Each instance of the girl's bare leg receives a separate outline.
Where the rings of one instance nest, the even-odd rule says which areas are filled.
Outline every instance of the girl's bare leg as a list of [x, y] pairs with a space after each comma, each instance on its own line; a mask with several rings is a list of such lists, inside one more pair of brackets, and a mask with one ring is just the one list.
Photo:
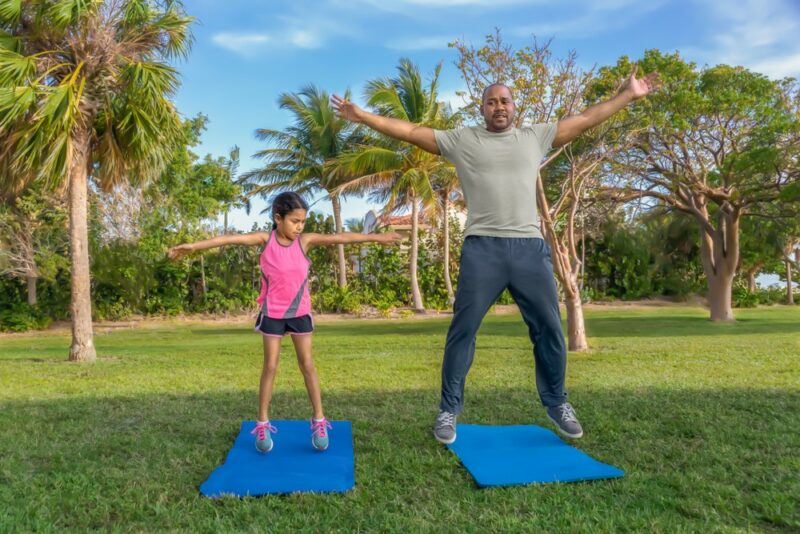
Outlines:
[[268, 421], [269, 406], [272, 395], [274, 381], [277, 371], [281, 342], [281, 337], [268, 336], [263, 335], [264, 359], [263, 367], [260, 380], [259, 395], [258, 421]]
[[308, 394], [313, 410], [313, 418], [320, 419], [324, 418], [321, 396], [321, 392], [318, 375], [312, 359], [312, 336], [310, 335], [293, 335], [292, 339], [297, 356], [299, 367], [303, 376]]

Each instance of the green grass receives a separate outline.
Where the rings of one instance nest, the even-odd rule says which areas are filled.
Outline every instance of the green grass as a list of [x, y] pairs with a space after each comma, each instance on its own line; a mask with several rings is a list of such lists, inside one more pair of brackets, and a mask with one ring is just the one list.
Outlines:
[[[224, 459], [242, 419], [253, 419], [261, 360], [261, 340], [245, 325], [169, 324], [97, 334], [98, 362], [89, 366], [64, 362], [70, 339], [62, 332], [0, 337], [0, 531], [71, 529], [238, 531], [290, 530], [523, 531], [605, 531], [800, 530], [800, 306], [737, 311], [737, 324], [711, 324], [700, 308], [631, 309], [610, 307], [586, 313], [592, 351], [569, 356], [568, 387], [587, 434], [578, 447], [595, 457], [624, 469], [627, 476], [617, 480], [480, 490], [450, 452], [434, 442], [429, 429], [437, 405], [441, 354], [449, 319], [332, 322], [318, 325], [314, 348], [328, 417], [353, 421], [356, 456], [356, 488], [347, 494], [273, 496], [261, 498], [209, 500], [199, 496], [198, 485]], [[548, 424], [535, 394], [530, 346], [519, 315], [488, 317], [479, 335], [477, 357], [468, 381], [463, 422]], [[287, 340], [271, 412], [274, 418], [307, 418], [311, 410]]]

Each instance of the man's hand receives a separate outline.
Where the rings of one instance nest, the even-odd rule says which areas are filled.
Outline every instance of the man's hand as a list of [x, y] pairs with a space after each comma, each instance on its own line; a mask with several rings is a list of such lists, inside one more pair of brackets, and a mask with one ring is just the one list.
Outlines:
[[619, 94], [627, 92], [634, 101], [647, 95], [651, 92], [658, 89], [661, 85], [661, 81], [658, 73], [654, 71], [639, 79], [635, 77], [638, 70], [638, 64], [635, 64], [633, 70], [628, 78], [624, 81], [619, 90]]
[[168, 252], [168, 256], [170, 260], [177, 260], [189, 254], [195, 250], [192, 244], [183, 244], [170, 248]]
[[363, 121], [363, 110], [355, 104], [335, 94], [330, 99], [331, 103], [338, 115], [342, 118], [349, 121], [359, 123]]
[[413, 124], [405, 120], [388, 117], [368, 112], [353, 103], [334, 94], [330, 101], [332, 106], [340, 117], [351, 122], [360, 123], [386, 136], [413, 144], [425, 151], [438, 155], [439, 151], [435, 138], [434, 130], [429, 127]]
[[403, 236], [399, 233], [395, 232], [389, 232], [387, 233], [379, 234], [378, 233], [374, 241], [383, 245], [389, 245], [396, 244], [403, 240]]

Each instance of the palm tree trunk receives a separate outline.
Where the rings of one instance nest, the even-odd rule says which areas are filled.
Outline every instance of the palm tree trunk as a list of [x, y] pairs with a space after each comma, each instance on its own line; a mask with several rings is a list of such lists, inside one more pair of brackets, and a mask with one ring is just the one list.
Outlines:
[[419, 243], [418, 236], [419, 231], [418, 226], [419, 207], [416, 198], [412, 198], [412, 215], [411, 219], [412, 225], [412, 238], [411, 247], [410, 272], [413, 307], [415, 311], [421, 313], [425, 311], [419, 286], [417, 272], [418, 250]]
[[230, 211], [226, 208], [224, 212], [223, 232], [224, 235], [227, 234], [228, 228], [228, 211]]
[[[338, 264], [338, 284], [340, 288], [345, 288], [347, 284], [346, 273], [346, 262], [344, 246], [343, 244], [337, 244]], [[343, 226], [341, 216], [341, 204], [338, 196], [332, 196], [331, 200], [333, 209], [333, 213], [336, 233], [343, 233]]]
[[444, 277], [449, 306], [453, 306], [454, 302], [454, 293], [450, 273], [450, 250], [449, 215], [449, 191], [444, 191], [444, 213], [443, 222], [444, 226], [443, 230], [444, 252], [443, 256], [444, 262]]
[[71, 272], [71, 293], [70, 310], [72, 321], [72, 343], [70, 349], [69, 360], [74, 361], [90, 362], [96, 360], [96, 352], [93, 340], [91, 309], [90, 274], [88, 228], [88, 169], [90, 145], [89, 131], [82, 131], [73, 138], [73, 155], [69, 171], [69, 229]]
[[793, 291], [792, 269], [792, 265], [791, 261], [786, 261], [786, 276], [787, 284], [786, 288], [787, 292], [787, 304], [794, 304]]

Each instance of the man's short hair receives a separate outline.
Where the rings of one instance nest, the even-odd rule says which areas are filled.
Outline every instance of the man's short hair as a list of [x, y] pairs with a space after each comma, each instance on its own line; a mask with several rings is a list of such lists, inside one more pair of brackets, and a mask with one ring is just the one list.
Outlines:
[[485, 101], [486, 95], [489, 90], [494, 87], [504, 87], [510, 92], [508, 93], [512, 95], [512, 100], [513, 98], [513, 94], [510, 88], [506, 85], [498, 82], [499, 83], [493, 83], [485, 87], [482, 94], [482, 98], [481, 103], [483, 104]]

